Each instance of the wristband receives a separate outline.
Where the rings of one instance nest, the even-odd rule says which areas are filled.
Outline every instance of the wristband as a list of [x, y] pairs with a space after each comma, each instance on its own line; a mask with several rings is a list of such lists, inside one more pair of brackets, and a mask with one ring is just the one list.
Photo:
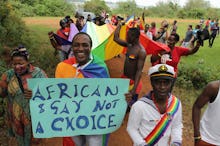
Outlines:
[[201, 138], [201, 136], [196, 136], [198, 137], [194, 137], [194, 140], [200, 140]]

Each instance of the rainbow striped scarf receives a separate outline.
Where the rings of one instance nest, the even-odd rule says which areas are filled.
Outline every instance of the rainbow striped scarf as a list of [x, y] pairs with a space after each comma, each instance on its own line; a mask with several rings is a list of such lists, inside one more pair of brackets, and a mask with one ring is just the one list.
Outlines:
[[156, 144], [160, 139], [163, 135], [170, 124], [172, 120], [172, 119], [177, 111], [179, 106], [180, 102], [175, 96], [172, 96], [172, 99], [170, 104], [167, 110], [167, 114], [164, 114], [164, 115], [154, 128], [150, 133], [145, 139], [146, 142], [148, 146], [152, 146]]
[[[83, 77], [86, 78], [109, 78], [109, 74], [108, 69], [106, 65], [103, 60], [100, 59], [94, 55], [89, 56], [91, 57], [91, 61], [87, 64], [86, 65], [86, 66], [80, 69], [79, 70], [81, 74], [82, 72]], [[78, 65], [77, 64], [75, 57], [73, 57], [63, 61], [65, 63], [70, 65], [75, 69], [76, 69], [78, 68], [74, 65]], [[62, 68], [62, 73], [65, 74], [65, 69]], [[72, 71], [67, 71], [70, 72]]]

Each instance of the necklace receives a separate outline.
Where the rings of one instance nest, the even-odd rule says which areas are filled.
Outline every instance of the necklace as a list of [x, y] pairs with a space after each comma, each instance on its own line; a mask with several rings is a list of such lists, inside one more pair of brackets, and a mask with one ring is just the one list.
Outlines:
[[[152, 94], [152, 98], [155, 105], [159, 113], [162, 114], [164, 112], [160, 111], [160, 110], [159, 106], [156, 101], [154, 95], [155, 94]], [[168, 105], [168, 97], [166, 100], [166, 109], [164, 113], [167, 113]]]

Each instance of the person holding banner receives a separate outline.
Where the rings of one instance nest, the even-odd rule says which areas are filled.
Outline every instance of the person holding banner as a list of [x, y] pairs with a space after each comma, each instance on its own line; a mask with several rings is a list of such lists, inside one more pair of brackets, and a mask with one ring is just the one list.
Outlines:
[[[74, 57], [68, 59], [58, 64], [56, 69], [55, 76], [57, 78], [109, 78], [109, 75], [108, 70], [105, 63], [91, 53], [92, 44], [92, 40], [90, 36], [86, 33], [82, 32], [80, 32], [74, 36], [72, 43], [72, 47], [74, 55]], [[90, 146], [103, 146], [107, 145], [107, 141], [108, 137], [105, 137], [108, 135], [79, 135], [77, 136], [73, 136], [72, 138], [76, 146], [85, 146], [86, 144]], [[64, 145], [69, 146], [68, 141], [71, 143], [71, 139], [67, 137], [63, 139], [63, 141]]]
[[182, 121], [182, 110], [181, 101], [170, 92], [173, 82], [175, 73], [173, 67], [165, 64], [158, 64], [150, 68], [148, 73], [150, 77], [151, 83], [153, 90], [146, 95], [139, 99], [131, 108], [130, 112], [127, 126], [127, 130], [135, 146], [182, 146], [182, 130], [183, 126]]
[[2, 74], [0, 82], [0, 95], [3, 97], [7, 97], [7, 111], [6, 115], [7, 121], [6, 123], [8, 127], [9, 141], [9, 145], [29, 146], [33, 144], [40, 144], [39, 139], [34, 139], [32, 136], [31, 119], [30, 114], [29, 103], [29, 99], [25, 98], [31, 96], [32, 92], [28, 89], [27, 84], [27, 79], [32, 78], [46, 78], [47, 76], [43, 70], [30, 64], [29, 59], [29, 54], [27, 50], [24, 46], [20, 46], [11, 52], [11, 60], [13, 68], [9, 70]]
[[140, 92], [142, 87], [141, 76], [142, 72], [146, 57], [146, 52], [144, 48], [140, 43], [139, 39], [140, 35], [140, 29], [136, 27], [129, 28], [128, 32], [127, 33], [126, 40], [122, 40], [119, 36], [122, 24], [123, 23], [119, 23], [115, 31], [114, 36], [114, 41], [120, 45], [127, 48], [126, 56], [124, 64], [124, 74], [120, 77], [130, 79], [130, 92], [130, 96], [132, 99], [132, 100], [129, 104], [128, 111], [132, 104], [137, 101], [138, 97], [138, 95]]

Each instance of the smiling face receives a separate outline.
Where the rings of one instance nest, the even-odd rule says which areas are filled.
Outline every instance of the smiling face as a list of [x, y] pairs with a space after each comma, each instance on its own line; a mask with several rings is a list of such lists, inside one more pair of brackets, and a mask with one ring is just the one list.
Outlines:
[[73, 41], [72, 46], [74, 55], [76, 59], [77, 63], [79, 63], [79, 65], [83, 65], [87, 63], [90, 59], [89, 56], [90, 58], [90, 53], [92, 45], [92, 41], [90, 37], [87, 34], [81, 33], [77, 34], [73, 39]]
[[170, 35], [168, 38], [167, 43], [168, 47], [172, 49], [173, 49], [176, 43], [175, 36], [174, 35]]
[[15, 56], [13, 57], [12, 58], [12, 66], [15, 72], [19, 75], [23, 75], [27, 72], [28, 68], [28, 66], [29, 62], [24, 58], [26, 57], [19, 56]]

